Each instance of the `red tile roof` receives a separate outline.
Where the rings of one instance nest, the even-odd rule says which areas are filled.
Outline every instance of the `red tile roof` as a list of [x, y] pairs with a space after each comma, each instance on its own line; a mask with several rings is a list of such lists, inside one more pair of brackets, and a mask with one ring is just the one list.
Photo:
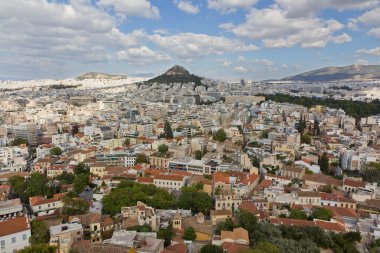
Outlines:
[[343, 185], [347, 185], [347, 186], [356, 188], [363, 187], [363, 188], [365, 187], [365, 183], [363, 181], [359, 181], [346, 178], [343, 181]]
[[13, 234], [24, 231], [30, 229], [29, 226], [30, 228], [29, 222], [27, 217], [23, 216], [19, 216], [19, 217], [9, 219], [5, 221], [0, 222], [0, 237]]
[[253, 202], [249, 201], [244, 201], [239, 205], [239, 209], [245, 211], [256, 214], [256, 215], [260, 214], [260, 213], [256, 206]]

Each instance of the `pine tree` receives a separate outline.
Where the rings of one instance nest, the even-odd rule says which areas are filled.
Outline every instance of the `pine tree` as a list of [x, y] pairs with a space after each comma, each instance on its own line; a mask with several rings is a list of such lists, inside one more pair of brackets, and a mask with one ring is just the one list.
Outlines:
[[173, 138], [173, 133], [170, 123], [167, 121], [165, 121], [164, 128], [164, 137], [167, 138], [171, 138], [169, 139]]

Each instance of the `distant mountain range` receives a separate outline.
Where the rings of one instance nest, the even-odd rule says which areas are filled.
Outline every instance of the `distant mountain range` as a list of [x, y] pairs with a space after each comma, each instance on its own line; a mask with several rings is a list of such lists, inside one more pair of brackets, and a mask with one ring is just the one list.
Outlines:
[[126, 79], [129, 78], [125, 75], [116, 75], [104, 73], [94, 72], [90, 72], [76, 77], [77, 80], [96, 79], [102, 79], [115, 80]]
[[201, 82], [202, 78], [192, 74], [187, 70], [183, 67], [178, 65], [175, 65], [163, 74], [148, 80], [148, 81], [144, 82], [148, 84], [157, 83], [162, 83], [166, 84], [179, 83], [183, 84], [184, 83], [194, 82], [196, 86], [199, 86], [203, 84]]
[[311, 82], [322, 81], [335, 81], [351, 79], [352, 80], [361, 80], [380, 79], [380, 65], [349, 65], [351, 66], [339, 67], [327, 67], [307, 72], [297, 75], [289, 77], [284, 78], [281, 80], [296, 81], [307, 81]]

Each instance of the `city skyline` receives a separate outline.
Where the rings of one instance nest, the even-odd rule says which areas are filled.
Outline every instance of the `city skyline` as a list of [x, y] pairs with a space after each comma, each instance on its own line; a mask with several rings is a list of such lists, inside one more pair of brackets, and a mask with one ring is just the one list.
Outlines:
[[327, 66], [339, 66], [355, 64], [379, 64], [380, 14], [380, 0], [354, 1], [331, 0], [318, 2], [309, 0], [296, 1], [288, 0], [262, 1], [252, 0], [195, 0], [139, 1], [103, 0], [95, 1], [79, 0], [65, 1], [27, 0], [21, 1], [0, 1], [0, 24], [1, 48], [0, 79], [13, 79], [67, 78], [91, 71], [141, 76], [159, 74], [175, 64], [183, 65], [193, 73], [206, 77], [230, 80], [242, 78], [257, 80], [279, 78]]

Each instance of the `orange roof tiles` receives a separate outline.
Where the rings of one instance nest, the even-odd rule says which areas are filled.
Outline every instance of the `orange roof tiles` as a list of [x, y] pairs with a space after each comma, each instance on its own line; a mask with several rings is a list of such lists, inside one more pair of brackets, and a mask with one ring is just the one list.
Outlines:
[[239, 205], [239, 209], [245, 211], [256, 214], [260, 214], [260, 213], [256, 206], [253, 202], [249, 201], [244, 201]]
[[19, 216], [21, 217], [12, 218], [5, 221], [0, 222], [0, 237], [13, 234], [24, 231], [30, 229], [28, 218], [24, 216]]
[[346, 178], [343, 181], [343, 185], [348, 185], [346, 186], [358, 188], [360, 187], [364, 188], [365, 186], [365, 182], [361, 181], [354, 180]]

